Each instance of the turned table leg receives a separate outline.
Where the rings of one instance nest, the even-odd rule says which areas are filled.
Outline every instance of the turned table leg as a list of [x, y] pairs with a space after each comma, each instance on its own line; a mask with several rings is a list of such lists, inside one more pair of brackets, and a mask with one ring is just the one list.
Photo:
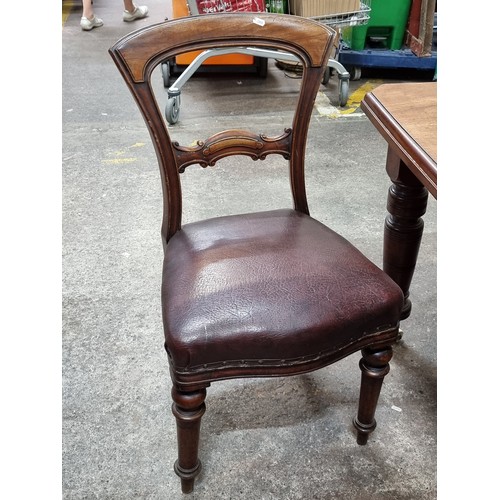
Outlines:
[[428, 191], [389, 147], [386, 169], [393, 183], [389, 190], [387, 205], [388, 213], [385, 222], [383, 258], [383, 269], [400, 287], [404, 293], [405, 301], [401, 315], [401, 320], [405, 319], [410, 315], [411, 305], [409, 298], [409, 289], [417, 260], [424, 224], [422, 217], [426, 210], [428, 197]]

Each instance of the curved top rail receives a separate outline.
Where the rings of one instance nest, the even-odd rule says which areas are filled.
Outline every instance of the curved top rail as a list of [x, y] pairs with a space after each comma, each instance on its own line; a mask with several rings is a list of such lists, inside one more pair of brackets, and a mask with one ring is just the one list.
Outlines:
[[321, 23], [302, 17], [283, 14], [237, 12], [184, 17], [152, 25], [133, 32], [122, 38], [110, 48], [110, 53], [121, 59], [127, 68], [132, 78], [136, 83], [145, 81], [148, 70], [163, 60], [187, 51], [208, 49], [215, 45], [231, 47], [249, 45], [257, 47], [265, 47], [271, 45], [296, 54], [305, 59], [312, 68], [321, 66], [329, 38], [333, 37], [332, 30]]

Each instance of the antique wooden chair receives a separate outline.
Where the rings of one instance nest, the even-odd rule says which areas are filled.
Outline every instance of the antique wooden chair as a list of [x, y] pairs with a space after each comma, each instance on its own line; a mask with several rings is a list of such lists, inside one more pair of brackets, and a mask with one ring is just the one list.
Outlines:
[[[374, 415], [383, 379], [388, 372], [392, 345], [398, 338], [403, 295], [399, 287], [381, 270], [345, 239], [309, 215], [304, 176], [306, 137], [315, 98], [331, 52], [334, 35], [326, 26], [302, 17], [261, 13], [232, 13], [186, 17], [142, 28], [122, 38], [109, 50], [142, 113], [154, 144], [160, 168], [164, 200], [162, 235], [164, 250], [162, 302], [165, 343], [172, 382], [173, 412], [177, 422], [178, 458], [173, 468], [180, 478], [183, 492], [190, 492], [201, 466], [198, 455], [200, 421], [205, 409], [206, 388], [214, 381], [241, 377], [270, 377], [296, 375], [322, 368], [361, 349], [361, 386], [358, 413], [354, 421], [358, 444], [364, 444], [376, 425]], [[217, 133], [195, 146], [182, 146], [171, 140], [153, 91], [150, 74], [157, 65], [183, 52], [216, 47], [253, 47], [284, 51], [297, 55], [303, 66], [301, 89], [291, 127], [278, 137], [270, 137], [240, 128]], [[214, 165], [220, 158], [243, 154], [263, 161], [269, 154], [279, 154], [288, 160], [293, 208], [225, 216], [182, 225], [180, 172], [191, 164]]]

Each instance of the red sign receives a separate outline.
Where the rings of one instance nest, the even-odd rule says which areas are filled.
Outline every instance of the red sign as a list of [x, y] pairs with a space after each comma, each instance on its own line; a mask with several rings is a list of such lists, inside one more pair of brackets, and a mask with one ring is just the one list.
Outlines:
[[[192, 15], [199, 14], [205, 14], [223, 12], [265, 12], [265, 5], [264, 0], [196, 0], [196, 6], [199, 12], [191, 12]], [[193, 2], [189, 2], [190, 7]]]

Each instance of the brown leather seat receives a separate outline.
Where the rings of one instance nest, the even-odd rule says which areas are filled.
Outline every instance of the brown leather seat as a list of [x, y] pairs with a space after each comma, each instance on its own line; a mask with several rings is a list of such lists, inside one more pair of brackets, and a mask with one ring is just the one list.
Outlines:
[[172, 237], [166, 249], [162, 292], [166, 345], [175, 371], [182, 372], [211, 370], [223, 367], [261, 366], [279, 367], [294, 360], [297, 364], [318, 357], [329, 357], [377, 331], [381, 328], [393, 327], [398, 324], [401, 304], [401, 292], [391, 279], [343, 238], [311, 217], [293, 210], [278, 210], [269, 212], [223, 217], [186, 225]]
[[[214, 381], [231, 378], [294, 375], [318, 369], [357, 351], [362, 350], [362, 380], [358, 413], [354, 420], [359, 444], [364, 444], [376, 425], [374, 415], [383, 378], [388, 372], [392, 345], [398, 338], [403, 296], [400, 288], [381, 270], [345, 239], [309, 215], [304, 178], [304, 162], [307, 131], [315, 97], [332, 48], [334, 34], [324, 25], [301, 17], [258, 13], [259, 23], [254, 22], [255, 14], [237, 13], [183, 18], [140, 29], [117, 42], [110, 51], [143, 113], [157, 152], [164, 196], [164, 214], [162, 232], [164, 255], [162, 294], [164, 331], [172, 381], [173, 412], [177, 420], [179, 456], [173, 468], [180, 477], [183, 491], [190, 492], [200, 468], [198, 449], [200, 421], [205, 409], [206, 388]], [[198, 142], [197, 146], [183, 146], [171, 141], [149, 79], [153, 69], [161, 62], [188, 50], [250, 46], [291, 52], [303, 63], [302, 86], [292, 127], [276, 138], [239, 129], [225, 131]], [[294, 208], [227, 216], [182, 225], [182, 195], [179, 175], [189, 164], [213, 165], [221, 158], [239, 154], [262, 160], [270, 154], [279, 154], [289, 160], [289, 171]]]

